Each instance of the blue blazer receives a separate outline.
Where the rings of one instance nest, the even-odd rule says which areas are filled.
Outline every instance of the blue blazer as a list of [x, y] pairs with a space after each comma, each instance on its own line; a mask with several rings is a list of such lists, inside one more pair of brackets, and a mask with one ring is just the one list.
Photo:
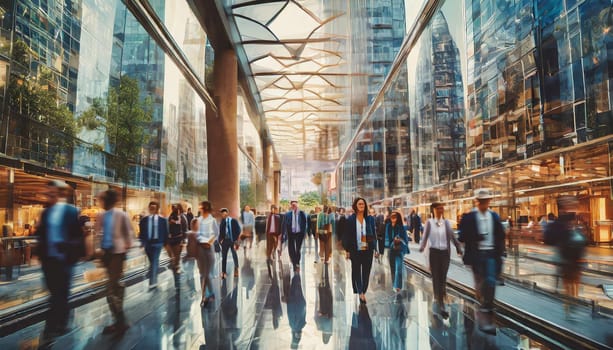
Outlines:
[[[66, 204], [62, 221], [62, 227], [66, 235], [66, 240], [58, 245], [58, 251], [64, 255], [68, 264], [75, 264], [81, 257], [85, 256], [85, 249], [82, 229], [78, 220], [79, 212], [77, 208], [72, 205]], [[40, 223], [35, 233], [38, 237], [37, 252], [41, 262], [45, 262], [47, 258], [48, 250], [47, 246], [48, 242], [47, 236], [48, 232], [48, 216], [51, 208], [46, 208], [42, 213]]]
[[[292, 218], [293, 213], [290, 209], [284, 216], [283, 221], [283, 232], [286, 237], [292, 234]], [[299, 217], [299, 221], [300, 233], [305, 234], [308, 228], [308, 222], [309, 220], [306, 215], [301, 209], [298, 212]]]
[[[239, 237], [241, 232], [241, 228], [239, 222], [234, 218], [230, 218], [230, 222], [232, 238], [231, 242], [233, 242], [237, 241]], [[222, 219], [220, 225], [219, 232], [219, 236], [218, 241], [223, 242], [226, 238], [226, 234], [227, 230], [226, 227], [226, 223], [227, 219]]]
[[[392, 227], [390, 222], [385, 223], [385, 248], [389, 249], [393, 252], [397, 252], [401, 254], [409, 253], [408, 242], [408, 237], [407, 233], [402, 224]], [[402, 241], [401, 246], [401, 250], [397, 251], [393, 249], [394, 244], [393, 243], [394, 239], [397, 235]]]
[[[354, 255], [358, 250], [356, 236], [357, 236], [356, 225], [357, 218], [354, 212], [347, 220], [345, 224], [345, 231], [342, 238], [343, 240], [343, 248], [350, 253], [350, 256], [354, 256]], [[376, 234], [375, 222], [374, 217], [370, 216], [365, 216], [366, 230], [366, 235], [370, 253], [375, 249], [377, 243]]]
[[[472, 211], [463, 216], [460, 222], [459, 229], [459, 241], [465, 243], [465, 249], [463, 257], [464, 264], [469, 265], [473, 265], [476, 261], [478, 250], [478, 246], [480, 239], [478, 231], [477, 218], [477, 211]], [[502, 257], [505, 247], [505, 232], [498, 214], [492, 211], [489, 211], [492, 213], [494, 222], [494, 242], [498, 265], [502, 263]]]
[[154, 241], [149, 239], [149, 233], [148, 222], [150, 215], [144, 217], [140, 220], [139, 225], [140, 230], [139, 237], [143, 245], [154, 244], [160, 243], [164, 245], [167, 241], [169, 234], [168, 224], [168, 220], [164, 217], [158, 215], [158, 239]]

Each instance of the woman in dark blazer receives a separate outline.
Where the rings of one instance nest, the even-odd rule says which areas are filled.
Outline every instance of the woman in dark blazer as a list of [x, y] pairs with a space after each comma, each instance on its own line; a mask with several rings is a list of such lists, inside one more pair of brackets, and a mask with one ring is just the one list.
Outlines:
[[360, 303], [366, 304], [365, 294], [368, 287], [373, 258], [373, 253], [377, 244], [374, 218], [368, 215], [368, 206], [365, 199], [358, 197], [353, 203], [352, 207], [354, 212], [347, 220], [345, 226], [345, 231], [343, 234], [343, 246], [346, 252], [346, 258], [351, 260], [352, 270], [352, 284], [354, 294], [359, 294]]
[[409, 249], [408, 245], [409, 241], [408, 236], [402, 221], [402, 215], [397, 212], [392, 212], [389, 218], [389, 222], [385, 224], [384, 233], [385, 248], [388, 249], [388, 255], [392, 277], [394, 291], [397, 292], [401, 291], [403, 280], [403, 258], [405, 254], [409, 253]]

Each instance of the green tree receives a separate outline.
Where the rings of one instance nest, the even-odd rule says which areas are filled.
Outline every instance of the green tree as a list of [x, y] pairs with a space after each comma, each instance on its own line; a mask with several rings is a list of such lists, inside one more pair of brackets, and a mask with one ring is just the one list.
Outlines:
[[175, 162], [171, 160], [167, 160], [166, 165], [165, 178], [164, 185], [166, 189], [172, 188], [175, 186], [176, 182], [176, 174], [177, 170], [176, 167]]
[[281, 199], [279, 203], [280, 209], [285, 209], [289, 208], [290, 204], [290, 201], [286, 199]]
[[241, 184], [240, 187], [240, 205], [241, 209], [246, 205], [255, 206], [256, 195], [254, 187], [252, 184]]
[[79, 119], [79, 124], [88, 129], [101, 129], [106, 132], [108, 148], [112, 155], [109, 159], [109, 163], [115, 171], [115, 178], [127, 185], [129, 178], [129, 170], [131, 165], [138, 163], [142, 149], [150, 140], [148, 128], [152, 119], [152, 103], [150, 98], [140, 99], [140, 90], [136, 79], [126, 76], [122, 76], [118, 86], [111, 88], [106, 99], [95, 99], [89, 109], [82, 113]]
[[298, 203], [301, 208], [306, 209], [312, 209], [320, 203], [320, 194], [316, 191], [310, 191], [312, 192], [307, 192], [300, 195], [298, 199]]

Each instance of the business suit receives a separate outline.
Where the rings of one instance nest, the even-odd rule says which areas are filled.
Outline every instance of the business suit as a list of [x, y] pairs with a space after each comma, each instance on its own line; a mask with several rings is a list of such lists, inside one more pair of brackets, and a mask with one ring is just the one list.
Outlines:
[[366, 216], [363, 222], [365, 226], [365, 236], [367, 243], [367, 249], [363, 250], [359, 249], [357, 241], [357, 218], [356, 214], [352, 214], [346, 221], [345, 231], [343, 234], [343, 247], [349, 253], [352, 266], [352, 284], [354, 294], [365, 294], [369, 284], [369, 278], [372, 265], [373, 255], [377, 243], [374, 218], [370, 216]]
[[265, 228], [266, 236], [266, 253], [267, 259], [274, 259], [274, 255], [273, 253], [275, 249], [279, 243], [279, 237], [282, 231], [281, 220], [280, 215], [276, 214], [269, 214], [266, 220], [266, 230]]
[[149, 278], [149, 287], [157, 287], [157, 278], [159, 266], [159, 257], [163, 246], [167, 241], [169, 233], [167, 219], [157, 214], [144, 217], [139, 224], [140, 232], [139, 237], [145, 249], [146, 254], [150, 263]]
[[475, 287], [477, 298], [481, 303], [482, 308], [489, 311], [493, 310], [493, 304], [495, 293], [496, 279], [497, 275], [496, 271], [500, 271], [502, 263], [502, 257], [504, 250], [505, 232], [498, 214], [490, 210], [486, 212], [490, 214], [493, 221], [493, 241], [494, 245], [493, 249], [480, 249], [480, 242], [484, 240], [482, 233], [479, 228], [478, 219], [477, 215], [480, 215], [477, 209], [464, 215], [459, 226], [459, 241], [465, 243], [465, 250], [463, 258], [464, 263], [472, 267], [475, 283]]
[[36, 232], [39, 244], [38, 252], [47, 287], [50, 294], [50, 309], [46, 317], [45, 331], [47, 334], [55, 332], [62, 333], [68, 325], [70, 311], [68, 301], [73, 267], [76, 262], [84, 253], [82, 231], [78, 221], [79, 213], [77, 207], [64, 203], [58, 203], [44, 210], [42, 214], [40, 224]]
[[[229, 217], [221, 221], [219, 229], [219, 240], [221, 245], [222, 251], [222, 272], [225, 277], [226, 272], [227, 256], [228, 250], [231, 250], [233, 258], [235, 270], [236, 272], [239, 266], [238, 257], [236, 251], [234, 247], [239, 237], [241, 232], [241, 228], [239, 223], [236, 219]], [[230, 223], [228, 226], [228, 221]]]
[[292, 263], [295, 269], [299, 268], [301, 257], [301, 250], [303, 241], [308, 228], [307, 217], [305, 213], [301, 210], [297, 210], [296, 213], [297, 218], [296, 227], [293, 227], [294, 223], [293, 219], [294, 215], [294, 211], [290, 211], [285, 214], [284, 223], [284, 234], [286, 235], [288, 242], [288, 252]]
[[[107, 289], [107, 302], [115, 321], [115, 325], [122, 326], [126, 326], [126, 320], [123, 308], [124, 292], [125, 286], [120, 282], [123, 272], [123, 263], [125, 260], [127, 251], [131, 245], [134, 234], [130, 220], [125, 212], [117, 208], [112, 208], [102, 213], [98, 214], [95, 225], [95, 230], [97, 234], [103, 236], [102, 249], [104, 250], [103, 263], [107, 271], [108, 276]], [[105, 246], [104, 236], [107, 230], [110, 235], [109, 245]], [[105, 220], [108, 214], [110, 220]]]

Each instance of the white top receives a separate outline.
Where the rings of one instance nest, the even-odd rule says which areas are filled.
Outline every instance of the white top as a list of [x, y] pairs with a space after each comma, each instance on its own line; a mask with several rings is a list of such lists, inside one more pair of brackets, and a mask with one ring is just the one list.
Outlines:
[[277, 232], [276, 229], [275, 225], [275, 221], [274, 214], [271, 214], [269, 217], [270, 223], [269, 232]]
[[243, 226], [253, 226], [255, 223], [255, 218], [253, 212], [249, 211], [243, 211]]
[[213, 237], [217, 237], [219, 233], [219, 226], [217, 222], [214, 217], [210, 215], [206, 218], [198, 217], [198, 226], [197, 239], [199, 243], [203, 243], [207, 242], [208, 243]]
[[476, 215], [477, 221], [477, 226], [480, 234], [484, 239], [481, 241], [479, 241], [479, 249], [484, 250], [495, 249], [494, 238], [494, 222], [492, 213], [489, 210], [483, 213], [477, 209]]
[[428, 220], [430, 227], [429, 239], [430, 247], [441, 250], [445, 250], [449, 249], [448, 241], [446, 232], [447, 226], [445, 218], [440, 220], [432, 218]]
[[361, 239], [362, 235], [366, 235], [366, 218], [363, 218], [363, 223], [360, 223], [356, 216], [356, 235], [357, 247], [359, 251], [362, 243]]

